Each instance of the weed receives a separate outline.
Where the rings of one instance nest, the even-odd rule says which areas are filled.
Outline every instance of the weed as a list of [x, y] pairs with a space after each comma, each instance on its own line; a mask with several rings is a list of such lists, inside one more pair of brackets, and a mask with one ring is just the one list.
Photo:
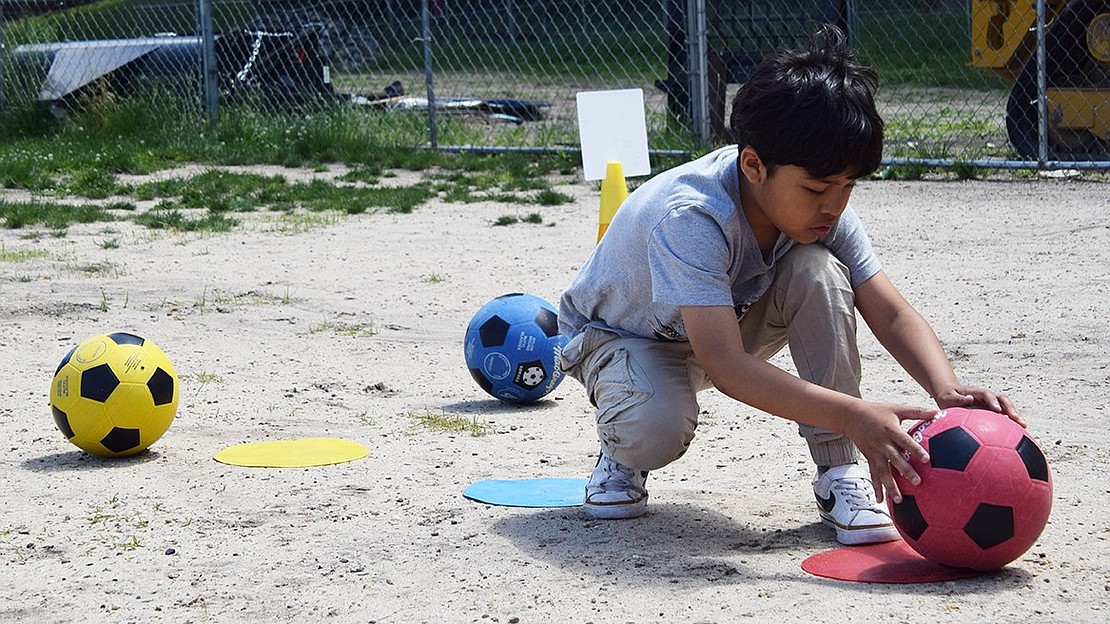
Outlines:
[[119, 267], [108, 261], [78, 265], [74, 268], [89, 277], [119, 277], [123, 274]]
[[436, 412], [427, 410], [422, 413], [418, 413], [414, 411], [409, 411], [407, 416], [415, 421], [416, 425], [434, 431], [453, 433], [467, 433], [473, 437], [480, 437], [493, 432], [492, 426], [488, 423], [478, 421], [476, 416], [469, 419], [456, 414], [451, 414], [444, 411]]
[[980, 169], [974, 165], [966, 162], [956, 161], [958, 162], [953, 163], [951, 170], [959, 180], [974, 180], [979, 178], [981, 174]]
[[221, 375], [214, 373], [210, 373], [203, 371], [201, 371], [194, 374], [193, 377], [201, 386], [211, 383], [215, 383], [219, 384], [225, 382]]
[[923, 165], [913, 164], [907, 164], [905, 165], [890, 165], [878, 171], [874, 175], [877, 179], [888, 180], [920, 180], [929, 172], [929, 168]]
[[572, 196], [549, 189], [544, 189], [537, 194], [535, 198], [535, 203], [547, 206], [551, 206], [565, 204], [574, 202], [576, 200]]
[[353, 338], [360, 338], [371, 337], [377, 334], [376, 329], [372, 322], [362, 323], [350, 323], [326, 321], [309, 327], [306, 333], [310, 335], [321, 333], [332, 333], [337, 335], [341, 335]]
[[24, 250], [10, 251], [5, 248], [2, 242], [0, 242], [0, 261], [7, 262], [22, 262], [40, 258], [44, 258], [48, 256], [48, 252], [44, 250], [31, 250], [33, 249]]
[[10, 229], [18, 229], [34, 225], [42, 225], [56, 231], [62, 230], [76, 223], [106, 222], [114, 220], [111, 214], [101, 207], [92, 205], [76, 205], [60, 203], [28, 202], [11, 202], [0, 200], [0, 217], [4, 222], [4, 226]]

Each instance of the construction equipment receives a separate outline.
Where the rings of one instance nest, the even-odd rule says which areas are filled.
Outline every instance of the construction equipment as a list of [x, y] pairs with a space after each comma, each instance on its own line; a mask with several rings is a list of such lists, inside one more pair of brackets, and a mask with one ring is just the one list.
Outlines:
[[[1045, 93], [1047, 116], [1048, 160], [1110, 160], [1110, 0], [1045, 0]], [[1039, 116], [1036, 1], [1031, 0], [971, 0], [972, 66], [991, 70], [1013, 82], [1006, 109], [1006, 126], [1009, 140], [1020, 157], [1027, 160], [1039, 160]]]

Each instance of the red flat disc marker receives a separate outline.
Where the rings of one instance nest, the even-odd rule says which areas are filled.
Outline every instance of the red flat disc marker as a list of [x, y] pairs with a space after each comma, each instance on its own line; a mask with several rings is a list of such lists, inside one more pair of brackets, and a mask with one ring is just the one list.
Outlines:
[[974, 570], [949, 567], [929, 561], [913, 550], [902, 539], [879, 544], [860, 546], [847, 546], [819, 553], [804, 560], [801, 565], [802, 569], [813, 575], [831, 579], [857, 582], [901, 584], [938, 582], [973, 577], [984, 573]]

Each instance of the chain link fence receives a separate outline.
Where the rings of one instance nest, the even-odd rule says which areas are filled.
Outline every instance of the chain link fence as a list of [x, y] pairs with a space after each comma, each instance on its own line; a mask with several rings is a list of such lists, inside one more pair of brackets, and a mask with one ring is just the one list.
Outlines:
[[60, 116], [127, 98], [149, 100], [152, 114], [181, 116], [183, 122], [244, 111], [274, 116], [326, 111], [366, 119], [367, 140], [377, 144], [494, 150], [574, 150], [578, 144], [575, 96], [578, 91], [637, 88], [643, 89], [651, 149], [691, 151], [731, 141], [727, 127], [730, 98], [756, 61], [772, 48], [804, 46], [818, 21], [836, 23], [847, 32], [861, 59], [877, 67], [883, 77], [877, 101], [888, 124], [887, 162], [934, 165], [1107, 167], [1110, 163], [1110, 0], [770, 0], [766, 1], [674, 0], [469, 0], [253, 1], [1, 0], [0, 105], [48, 107]]

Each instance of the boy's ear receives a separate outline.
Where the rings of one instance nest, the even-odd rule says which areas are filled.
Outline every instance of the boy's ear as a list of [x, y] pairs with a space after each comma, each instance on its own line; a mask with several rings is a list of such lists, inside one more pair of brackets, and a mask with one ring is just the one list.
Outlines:
[[765, 181], [767, 174], [767, 169], [756, 150], [749, 146], [745, 146], [740, 151], [738, 162], [738, 166], [741, 173], [751, 184], [759, 184]]

